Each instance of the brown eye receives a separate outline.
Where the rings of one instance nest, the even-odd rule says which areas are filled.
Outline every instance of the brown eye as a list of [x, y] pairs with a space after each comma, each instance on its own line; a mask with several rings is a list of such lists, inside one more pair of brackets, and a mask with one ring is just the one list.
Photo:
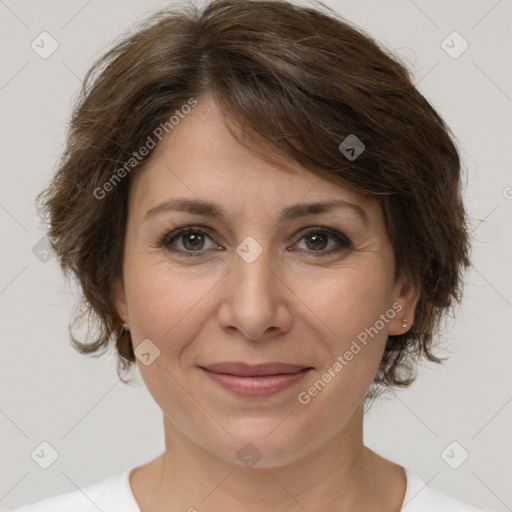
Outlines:
[[[185, 256], [204, 256], [205, 251], [219, 248], [211, 239], [208, 232], [204, 229], [190, 227], [186, 227], [166, 235], [160, 244], [168, 250]], [[210, 246], [206, 243], [210, 239]]]
[[343, 234], [331, 229], [323, 228], [316, 228], [310, 230], [303, 235], [300, 241], [305, 240], [305, 251], [319, 257], [326, 256], [348, 249], [352, 247], [350, 240]]
[[184, 247], [188, 250], [199, 250], [203, 248], [204, 244], [204, 235], [197, 232], [191, 232], [181, 235], [181, 240]]
[[313, 250], [324, 250], [327, 245], [328, 245], [328, 241], [329, 237], [323, 233], [315, 233], [304, 237], [306, 241], [306, 245]]

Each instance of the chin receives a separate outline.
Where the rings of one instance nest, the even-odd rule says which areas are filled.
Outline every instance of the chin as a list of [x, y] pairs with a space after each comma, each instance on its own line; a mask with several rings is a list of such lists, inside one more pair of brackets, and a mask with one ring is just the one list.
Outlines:
[[219, 457], [243, 467], [259, 469], [278, 467], [292, 463], [308, 454], [313, 448], [303, 441], [310, 437], [305, 433], [291, 427], [288, 422], [290, 418], [283, 420], [286, 416], [279, 418], [275, 418], [249, 419], [245, 418], [237, 422], [233, 422], [227, 430], [232, 433], [233, 438], [224, 437], [222, 441], [216, 440], [210, 442], [213, 446], [213, 452]]

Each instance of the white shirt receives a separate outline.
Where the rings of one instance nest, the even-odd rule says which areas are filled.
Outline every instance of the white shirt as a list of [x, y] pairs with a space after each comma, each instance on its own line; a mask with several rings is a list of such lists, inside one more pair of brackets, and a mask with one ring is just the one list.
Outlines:
[[[79, 490], [65, 493], [14, 509], [10, 512], [97, 512], [99, 508], [104, 512], [141, 512], [130, 487], [129, 480], [131, 469]], [[400, 512], [490, 512], [476, 508], [436, 490], [429, 488], [417, 473], [404, 467], [407, 478], [407, 487]]]

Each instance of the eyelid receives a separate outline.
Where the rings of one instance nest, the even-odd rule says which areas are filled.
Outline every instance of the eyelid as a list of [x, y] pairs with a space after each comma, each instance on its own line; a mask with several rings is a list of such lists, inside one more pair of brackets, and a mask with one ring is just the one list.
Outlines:
[[299, 240], [305, 236], [308, 233], [312, 231], [314, 232], [318, 232], [327, 234], [344, 242], [349, 246], [352, 247], [352, 242], [350, 238], [342, 231], [336, 228], [332, 228], [327, 226], [314, 225], [310, 225], [301, 229], [297, 234], [297, 240]]
[[170, 231], [166, 231], [163, 236], [160, 237], [161, 241], [160, 245], [170, 244], [172, 240], [177, 238], [180, 236], [189, 232], [195, 232], [193, 231], [203, 232], [207, 235], [214, 241], [216, 237], [215, 237], [213, 229], [206, 226], [200, 225], [183, 225], [185, 226], [175, 228]]
[[[346, 236], [343, 232], [336, 228], [314, 224], [304, 227], [297, 232], [292, 247], [299, 243], [308, 233], [321, 233], [337, 240], [337, 247], [333, 249], [313, 251], [304, 250], [302, 251], [318, 257], [327, 256], [341, 252], [343, 250], [354, 250], [353, 244], [350, 238]], [[215, 230], [207, 226], [199, 225], [185, 225], [181, 227], [177, 227], [170, 232], [166, 232], [160, 239], [159, 246], [171, 252], [187, 256], [200, 256], [207, 252], [211, 252], [211, 250], [205, 249], [194, 251], [188, 251], [177, 249], [171, 249], [169, 246], [182, 235], [192, 232], [204, 232], [214, 244], [218, 245]]]

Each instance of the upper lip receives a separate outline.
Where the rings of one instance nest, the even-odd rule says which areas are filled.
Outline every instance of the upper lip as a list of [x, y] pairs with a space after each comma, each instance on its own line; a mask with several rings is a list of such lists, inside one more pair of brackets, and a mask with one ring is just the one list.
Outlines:
[[262, 376], [297, 373], [309, 367], [301, 365], [276, 362], [265, 363], [253, 365], [241, 362], [220, 362], [200, 367], [215, 373], [229, 374], [239, 376], [244, 376], [248, 377], [253, 376]]

